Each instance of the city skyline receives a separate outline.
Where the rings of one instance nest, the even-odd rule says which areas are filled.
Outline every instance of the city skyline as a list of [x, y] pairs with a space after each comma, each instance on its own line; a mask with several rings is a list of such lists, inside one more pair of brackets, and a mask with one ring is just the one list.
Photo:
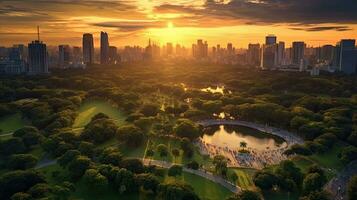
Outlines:
[[[0, 1], [0, 17], [5, 20], [0, 21], [0, 46], [9, 46], [20, 43], [26, 44], [36, 37], [35, 25], [41, 26], [41, 40], [50, 46], [56, 46], [60, 44], [66, 44], [81, 46], [83, 33], [91, 33], [94, 37], [94, 45], [97, 49], [100, 45], [100, 31], [107, 32], [110, 36], [112, 46], [122, 47], [126, 45], [135, 45], [146, 46], [149, 38], [163, 45], [169, 42], [175, 44], [181, 44], [188, 47], [198, 39], [208, 40], [210, 46], [230, 43], [239, 48], [246, 48], [249, 43], [264, 43], [264, 37], [270, 33], [278, 36], [279, 41], [284, 41], [289, 48], [294, 41], [303, 41], [309, 46], [321, 46], [327, 44], [334, 45], [343, 38], [357, 39], [357, 15], [355, 11], [357, 7], [357, 2], [349, 0], [338, 1], [334, 0], [327, 2], [319, 0], [313, 2], [307, 1], [305, 7], [301, 6], [304, 2], [290, 1], [273, 1], [269, 0], [257, 1], [240, 0], [226, 1], [175, 1], [168, 3], [164, 1], [72, 1], [68, 0], [47, 2], [43, 1], [38, 2], [20, 0], [16, 1]], [[284, 11], [276, 13], [277, 8], [284, 7]]]

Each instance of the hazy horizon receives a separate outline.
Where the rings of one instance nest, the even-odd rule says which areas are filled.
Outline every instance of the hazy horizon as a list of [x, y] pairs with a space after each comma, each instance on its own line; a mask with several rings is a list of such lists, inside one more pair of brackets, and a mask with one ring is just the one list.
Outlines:
[[106, 31], [109, 35], [110, 45], [121, 47], [128, 45], [135, 45], [146, 46], [149, 39], [162, 45], [168, 42], [180, 44], [189, 47], [199, 39], [207, 40], [210, 47], [219, 44], [223, 46], [230, 42], [237, 48], [246, 48], [249, 43], [264, 43], [265, 35], [272, 34], [277, 36], [278, 41], [284, 41], [288, 47], [294, 41], [303, 41], [310, 46], [321, 46], [327, 44], [334, 44], [342, 39], [357, 39], [357, 2], [350, 0], [332, 0], [327, 2], [322, 0], [316, 0], [312, 2], [307, 0], [301, 1], [264, 0], [258, 1], [247, 0], [213, 1], [182, 0], [178, 1], [111, 1], [101, 0], [97, 1], [71, 0], [42, 1], [26, 0], [18, 0], [14, 1], [0, 0], [0, 15], [2, 19], [0, 23], [0, 46], [10, 46], [14, 44], [26, 44], [37, 38], [36, 31], [37, 24], [41, 27], [41, 40], [50, 45], [68, 44], [77, 46], [81, 46], [83, 33], [94, 33], [95, 46], [99, 47], [99, 31]]

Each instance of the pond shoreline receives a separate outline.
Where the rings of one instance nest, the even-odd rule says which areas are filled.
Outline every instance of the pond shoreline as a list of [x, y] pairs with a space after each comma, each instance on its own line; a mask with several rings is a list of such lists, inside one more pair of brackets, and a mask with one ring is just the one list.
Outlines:
[[258, 130], [259, 131], [266, 133], [283, 138], [287, 143], [289, 147], [290, 146], [296, 144], [301, 144], [304, 142], [303, 139], [295, 134], [285, 130], [259, 124], [251, 122], [238, 120], [234, 120], [216, 119], [211, 119], [207, 120], [203, 120], [196, 122], [204, 127], [205, 127], [221, 125], [233, 125], [246, 127]]
[[261, 169], [268, 165], [272, 165], [277, 164], [283, 160], [287, 159], [287, 157], [284, 153], [291, 145], [304, 143], [302, 139], [294, 134], [287, 131], [271, 127], [244, 121], [236, 120], [232, 120], [217, 119], [213, 120], [208, 120], [198, 121], [197, 123], [205, 127], [220, 125], [224, 125], [241, 126], [251, 128], [257, 130], [261, 132], [283, 138], [285, 140], [286, 146], [281, 148], [275, 149], [268, 149], [264, 151], [253, 148], [247, 147], [246, 149], [250, 153], [243, 153], [234, 148], [226, 146], [223, 147], [212, 144], [206, 142], [201, 139], [197, 140], [195, 143], [199, 148], [201, 153], [209, 155], [211, 157], [218, 155], [223, 155], [227, 159], [229, 167], [245, 167], [257, 169]]

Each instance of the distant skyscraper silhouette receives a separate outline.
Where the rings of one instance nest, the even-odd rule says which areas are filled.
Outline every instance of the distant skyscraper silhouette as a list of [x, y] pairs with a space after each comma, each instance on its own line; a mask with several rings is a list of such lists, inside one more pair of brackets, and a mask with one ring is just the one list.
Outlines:
[[355, 40], [349, 39], [343, 39], [345, 40], [341, 40], [339, 44], [340, 48], [339, 57], [339, 70], [347, 74], [355, 74], [357, 69], [356, 70], [357, 64], [357, 51], [355, 48]]
[[88, 33], [84, 33], [86, 34], [83, 34], [82, 48], [83, 52], [83, 62], [86, 64], [93, 64], [94, 62], [94, 50], [93, 35]]
[[101, 52], [100, 63], [103, 64], [108, 64], [109, 62], [109, 43], [108, 34], [105, 32], [101, 32], [100, 39], [100, 54]]
[[293, 42], [292, 47], [292, 63], [296, 65], [300, 65], [304, 58], [305, 50], [305, 45], [306, 47], [305, 43], [300, 41], [301, 42]]
[[266, 40], [265, 44], [268, 45], [276, 44], [277, 38], [275, 35], [268, 35], [267, 37], [266, 35]]
[[206, 40], [204, 43], [202, 39], [198, 39], [200, 40], [197, 40], [197, 44], [193, 44], [192, 47], [193, 56], [198, 59], [203, 59], [207, 57], [208, 55], [208, 45]]
[[32, 41], [32, 42], [28, 44], [28, 55], [29, 69], [29, 73], [32, 74], [41, 74], [48, 73], [48, 68], [47, 53], [46, 44], [45, 44], [41, 41], [39, 41], [40, 37], [39, 30], [39, 26], [38, 28], [38, 40]]
[[284, 64], [285, 54], [285, 43], [280, 41], [278, 44], [277, 51], [277, 63], [278, 65], [282, 65]]
[[58, 67], [61, 68], [67, 68], [69, 66], [70, 62], [70, 49], [69, 45], [60, 45], [58, 46], [59, 50], [59, 58]]
[[109, 49], [109, 64], [115, 64], [119, 61], [117, 51], [117, 47], [113, 46], [110, 46]]
[[262, 46], [261, 63], [261, 68], [264, 69], [268, 69], [275, 68], [278, 63], [278, 45], [276, 44], [277, 38], [275, 35], [267, 35], [266, 38], [265, 45]]
[[248, 64], [255, 66], [259, 66], [260, 62], [260, 44], [250, 44], [248, 45], [247, 58]]

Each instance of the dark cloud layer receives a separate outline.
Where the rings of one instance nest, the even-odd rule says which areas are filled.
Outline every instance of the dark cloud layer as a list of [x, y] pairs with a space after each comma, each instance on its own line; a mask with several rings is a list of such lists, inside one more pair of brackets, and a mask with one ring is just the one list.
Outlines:
[[165, 4], [157, 7], [156, 10], [160, 12], [176, 11], [192, 13], [196, 15], [213, 16], [219, 18], [235, 19], [246, 20], [248, 24], [263, 23], [291, 23], [310, 24], [333, 23], [340, 23], [353, 24], [357, 23], [357, 0], [232, 0], [227, 3], [222, 3], [221, 1], [207, 0], [203, 8], [196, 8], [185, 6]]
[[353, 30], [347, 26], [316, 26], [314, 27], [294, 27], [290, 29], [295, 30], [302, 30], [312, 32], [324, 31], [333, 30], [341, 32], [346, 31], [348, 31]]

